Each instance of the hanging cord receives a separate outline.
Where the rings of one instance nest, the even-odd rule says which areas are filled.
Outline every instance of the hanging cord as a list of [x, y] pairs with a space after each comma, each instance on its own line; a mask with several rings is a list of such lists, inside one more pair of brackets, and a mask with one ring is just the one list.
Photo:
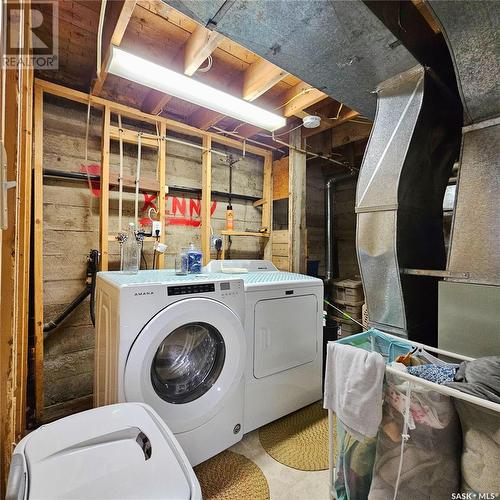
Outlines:
[[403, 431], [401, 435], [401, 448], [400, 457], [397, 476], [395, 486], [393, 500], [396, 500], [400, 482], [403, 463], [404, 451], [404, 447], [406, 442], [410, 439], [410, 435], [408, 434], [408, 430], [410, 414], [411, 391], [412, 383], [407, 381], [406, 397], [405, 401], [404, 416]]
[[138, 132], [138, 139], [137, 162], [136, 174], [135, 185], [135, 209], [134, 213], [136, 229], [137, 231], [138, 225], [138, 207], [139, 191], [140, 183], [141, 161], [142, 137], [142, 132]]
[[119, 175], [118, 179], [119, 183], [119, 188], [118, 211], [118, 232], [122, 232], [122, 218], [123, 196], [123, 130], [122, 125], [121, 114], [118, 114], [119, 138]]
[[324, 298], [324, 303], [331, 307], [342, 314], [342, 316], [354, 322], [363, 328], [363, 330], [365, 329], [364, 325], [337, 307], [335, 306], [325, 299]]

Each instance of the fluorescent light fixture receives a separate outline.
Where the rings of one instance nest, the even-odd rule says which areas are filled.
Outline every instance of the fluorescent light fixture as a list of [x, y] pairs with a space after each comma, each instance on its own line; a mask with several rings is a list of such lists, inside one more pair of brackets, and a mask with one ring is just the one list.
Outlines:
[[258, 107], [246, 101], [214, 88], [123, 50], [113, 45], [109, 64], [107, 69], [110, 73], [209, 109], [272, 132], [286, 125], [286, 118]]

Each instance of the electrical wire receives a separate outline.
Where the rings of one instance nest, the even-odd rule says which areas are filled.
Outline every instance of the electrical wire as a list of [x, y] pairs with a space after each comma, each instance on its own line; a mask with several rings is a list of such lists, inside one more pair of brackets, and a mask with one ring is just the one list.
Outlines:
[[292, 102], [299, 97], [315, 89], [312, 86], [307, 88], [302, 90], [302, 91], [295, 95], [287, 101], [274, 109], [274, 110], [278, 110], [286, 106]]
[[280, 137], [286, 135], [299, 128], [303, 126], [303, 124], [301, 123], [295, 127], [284, 132], [279, 134], [275, 134], [269, 135], [271, 134], [258, 133], [257, 135], [269, 138]]
[[340, 103], [340, 104], [336, 117], [328, 118], [331, 120], [335, 120], [339, 119], [341, 111], [343, 107], [343, 103]]
[[205, 67], [201, 67], [196, 70], [196, 72], [205, 73], [209, 71], [212, 67], [213, 63], [213, 60], [212, 55], [209, 55], [207, 59], [207, 64]]
[[142, 144], [142, 132], [138, 132], [138, 137], [137, 162], [136, 172], [135, 187], [135, 202], [134, 217], [136, 229], [138, 229], [138, 206], [139, 194], [140, 180], [141, 166]]
[[118, 213], [118, 232], [122, 232], [122, 225], [123, 191], [123, 130], [122, 125], [121, 114], [118, 114], [119, 138], [119, 179], [118, 177], [119, 185]]
[[97, 58], [96, 62], [97, 66], [96, 74], [98, 79], [100, 79], [101, 67], [102, 49], [102, 45], [103, 29], [107, 0], [102, 0], [101, 5], [99, 19], [97, 35]]

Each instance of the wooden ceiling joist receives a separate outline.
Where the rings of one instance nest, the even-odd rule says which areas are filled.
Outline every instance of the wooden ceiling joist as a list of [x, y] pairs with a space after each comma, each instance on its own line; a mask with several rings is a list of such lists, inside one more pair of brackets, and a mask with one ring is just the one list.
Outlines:
[[198, 25], [187, 41], [184, 51], [184, 74], [190, 76], [194, 74], [217, 47], [224, 37], [219, 33], [211, 31], [200, 25]]
[[[200, 25], [198, 25], [188, 39], [183, 49], [179, 55], [170, 66], [174, 71], [182, 71], [188, 76], [192, 76], [223, 40], [225, 36], [209, 30]], [[154, 114], [160, 114], [170, 101], [172, 96], [154, 90], [149, 92], [142, 105], [142, 110], [147, 113]]]
[[99, 95], [102, 89], [107, 76], [106, 68], [111, 54], [112, 45], [120, 46], [122, 40], [136, 4], [136, 0], [116, 0], [107, 3], [102, 40], [103, 56], [99, 76], [94, 82], [91, 89], [91, 93], [95, 95]]
[[249, 66], [245, 72], [243, 84], [242, 98], [248, 101], [253, 101], [263, 94], [288, 75], [288, 73], [275, 65], [263, 59], [262, 58]]

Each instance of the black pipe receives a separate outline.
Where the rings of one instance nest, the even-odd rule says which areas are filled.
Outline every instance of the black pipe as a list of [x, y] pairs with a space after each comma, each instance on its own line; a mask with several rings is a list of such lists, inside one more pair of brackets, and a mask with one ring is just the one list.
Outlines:
[[92, 292], [92, 288], [89, 283], [84, 290], [53, 320], [50, 321], [43, 326], [44, 338], [46, 338], [50, 332], [54, 330], [83, 302]]
[[88, 258], [87, 259], [87, 269], [86, 273], [87, 281], [85, 288], [55, 319], [50, 321], [43, 326], [44, 338], [47, 338], [49, 334], [59, 326], [90, 294], [90, 315], [92, 323], [95, 327], [95, 298], [96, 278], [99, 262], [99, 254], [98, 250], [91, 250]]
[[[69, 172], [53, 169], [43, 169], [43, 177], [67, 178], [65, 179], [88, 181], [86, 180], [96, 181], [100, 181], [100, 175], [77, 172]], [[258, 197], [241, 194], [230, 193], [219, 191], [212, 191], [212, 196], [226, 198], [229, 196], [235, 199], [254, 202], [261, 199]], [[199, 188], [170, 185], [169, 188], [169, 192], [190, 193], [199, 195], [203, 191]]]

